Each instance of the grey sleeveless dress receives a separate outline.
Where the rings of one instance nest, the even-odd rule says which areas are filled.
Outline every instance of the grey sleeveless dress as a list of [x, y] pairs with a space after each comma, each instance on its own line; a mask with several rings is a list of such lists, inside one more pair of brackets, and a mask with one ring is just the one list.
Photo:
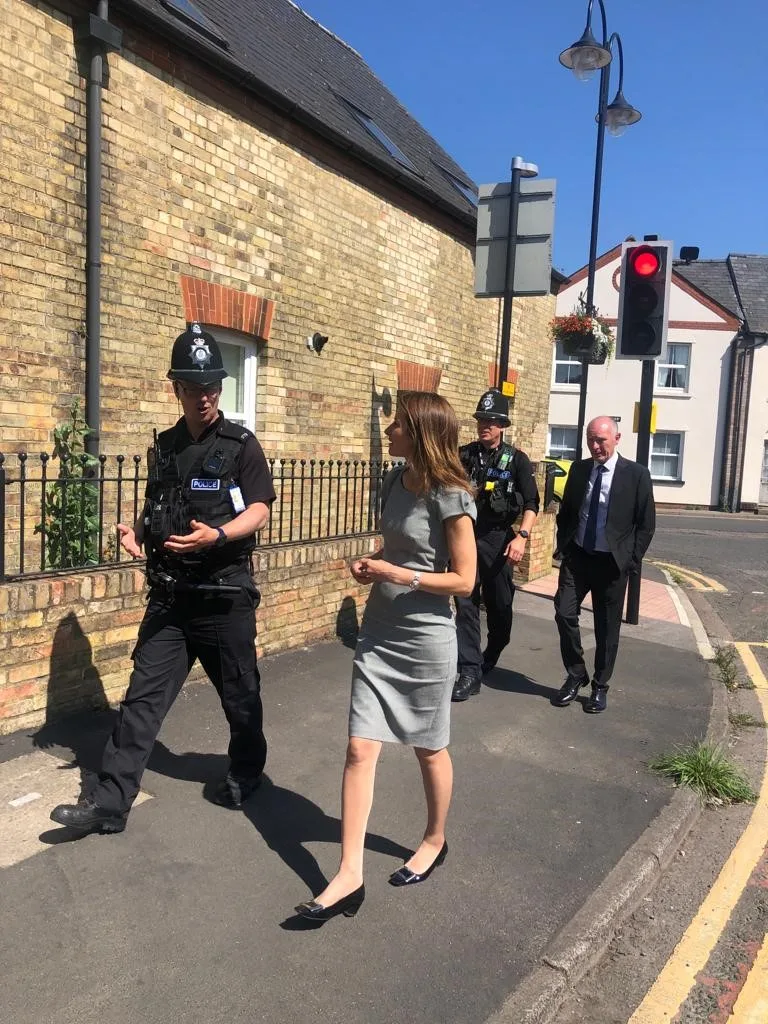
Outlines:
[[[456, 634], [451, 598], [389, 583], [373, 583], [363, 618], [354, 660], [349, 721], [349, 736], [401, 743], [433, 750], [443, 749], [449, 743], [451, 695], [457, 664]], [[383, 559], [415, 571], [440, 572], [447, 569], [449, 556], [444, 525], [446, 518], [464, 514], [477, 518], [473, 497], [461, 489], [442, 489], [422, 498], [408, 491], [401, 480], [405, 467], [396, 467], [384, 478], [380, 530], [383, 540]]]

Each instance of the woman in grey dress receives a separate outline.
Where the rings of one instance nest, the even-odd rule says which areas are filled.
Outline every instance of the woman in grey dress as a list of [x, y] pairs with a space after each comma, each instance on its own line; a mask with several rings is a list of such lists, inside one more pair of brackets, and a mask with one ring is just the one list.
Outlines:
[[391, 457], [406, 459], [406, 465], [393, 469], [383, 482], [380, 530], [384, 543], [382, 549], [350, 566], [355, 581], [373, 585], [363, 619], [354, 661], [349, 721], [349, 740], [342, 784], [342, 851], [339, 871], [322, 893], [295, 909], [301, 915], [321, 922], [340, 913], [353, 917], [364, 899], [363, 872], [364, 839], [372, 801], [376, 765], [383, 741], [411, 745], [420, 764], [427, 805], [427, 824], [423, 839], [411, 858], [389, 878], [393, 885], [409, 885], [425, 880], [446, 857], [445, 825], [452, 789], [452, 765], [448, 750], [451, 695], [457, 660], [455, 627], [450, 598], [454, 595], [469, 596], [475, 584], [476, 556], [473, 523], [476, 513], [471, 490], [458, 457], [458, 423], [452, 407], [439, 395], [409, 392], [399, 398], [394, 422], [386, 429]]

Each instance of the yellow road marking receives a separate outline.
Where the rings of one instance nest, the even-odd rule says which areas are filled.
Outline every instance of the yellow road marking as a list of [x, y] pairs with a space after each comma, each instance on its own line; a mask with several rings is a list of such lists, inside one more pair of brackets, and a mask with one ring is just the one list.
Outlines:
[[653, 565], [672, 571], [682, 577], [691, 585], [692, 589], [703, 591], [709, 590], [722, 593], [727, 593], [727, 588], [716, 580], [703, 574], [685, 567], [672, 563], [652, 561]]
[[768, 1019], [768, 935], [762, 946], [733, 1008], [730, 1020], [734, 1024], [764, 1024]]
[[[704, 968], [765, 848], [765, 837], [768, 832], [768, 766], [767, 762], [757, 802], [747, 826], [694, 919], [673, 952], [656, 981], [630, 1019], [628, 1024], [661, 1024], [674, 1018], [693, 987], [700, 971]], [[748, 644], [737, 642], [736, 647], [755, 686], [755, 692], [761, 704], [764, 716], [768, 721], [768, 682]], [[752, 1024], [753, 1018], [747, 1016], [742, 1024]], [[753, 1019], [764, 1024], [767, 1018], [763, 1017]], [[768, 744], [768, 729], [765, 737]]]

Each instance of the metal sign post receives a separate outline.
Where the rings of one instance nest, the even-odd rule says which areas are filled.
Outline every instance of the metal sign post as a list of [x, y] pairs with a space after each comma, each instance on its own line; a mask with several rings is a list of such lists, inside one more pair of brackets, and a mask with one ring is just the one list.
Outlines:
[[508, 369], [513, 296], [548, 295], [551, 289], [551, 254], [554, 211], [555, 180], [529, 180], [539, 172], [535, 165], [526, 163], [518, 156], [512, 162], [511, 182], [480, 186], [479, 194], [476, 248], [475, 296], [479, 298], [503, 298], [498, 387], [502, 388]]

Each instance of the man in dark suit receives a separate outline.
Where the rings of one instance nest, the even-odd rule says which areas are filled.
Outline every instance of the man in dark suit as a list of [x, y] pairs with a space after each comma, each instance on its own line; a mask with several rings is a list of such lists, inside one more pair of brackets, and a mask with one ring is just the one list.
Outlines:
[[587, 425], [587, 445], [592, 457], [572, 464], [557, 519], [557, 545], [562, 557], [555, 607], [562, 659], [568, 675], [552, 704], [561, 707], [569, 705], [589, 681], [579, 630], [579, 614], [584, 597], [591, 591], [596, 642], [595, 665], [591, 696], [584, 707], [587, 712], [598, 713], [606, 710], [608, 685], [616, 659], [628, 575], [636, 573], [655, 531], [655, 507], [650, 476], [647, 468], [622, 457], [616, 449], [621, 436], [612, 417], [599, 416]]

